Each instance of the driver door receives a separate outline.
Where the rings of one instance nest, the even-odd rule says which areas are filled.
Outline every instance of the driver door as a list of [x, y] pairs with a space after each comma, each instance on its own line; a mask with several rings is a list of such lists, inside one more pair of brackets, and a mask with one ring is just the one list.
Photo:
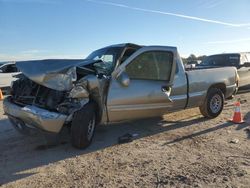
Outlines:
[[167, 112], [169, 108], [171, 108], [173, 104], [170, 98], [171, 89], [173, 84], [176, 66], [176, 62], [175, 58], [177, 54], [176, 48], [166, 47], [143, 47], [137, 51], [113, 72], [107, 100], [108, 117], [110, 122], [114, 122], [126, 120], [160, 116]]

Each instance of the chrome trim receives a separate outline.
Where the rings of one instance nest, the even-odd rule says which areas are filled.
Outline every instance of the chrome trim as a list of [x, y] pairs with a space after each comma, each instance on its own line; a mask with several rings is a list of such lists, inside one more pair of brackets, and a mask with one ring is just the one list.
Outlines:
[[145, 104], [129, 105], [113, 105], [110, 109], [109, 108], [110, 112], [124, 111], [137, 110], [141, 110], [158, 109], [163, 109], [168, 107], [172, 104], [170, 102], [168, 106], [168, 103], [157, 103], [155, 104]]
[[180, 100], [187, 99], [187, 94], [184, 94], [182, 95], [170, 96], [170, 99], [174, 101], [176, 100]]
[[3, 101], [3, 105], [4, 111], [8, 116], [13, 116], [13, 117], [21, 119], [24, 123], [30, 126], [50, 132], [56, 133], [60, 132], [61, 129], [67, 118], [67, 116], [59, 113], [53, 112], [48, 111], [37, 107], [28, 105], [23, 107], [21, 107], [17, 105], [12, 103], [7, 98]]

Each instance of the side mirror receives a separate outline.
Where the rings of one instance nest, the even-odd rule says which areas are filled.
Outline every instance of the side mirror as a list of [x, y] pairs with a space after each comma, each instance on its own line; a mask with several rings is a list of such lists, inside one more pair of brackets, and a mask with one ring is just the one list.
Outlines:
[[126, 72], [122, 72], [118, 77], [117, 79], [122, 86], [127, 87], [128, 87], [130, 83], [130, 79], [127, 73]]
[[250, 62], [245, 62], [243, 65], [243, 67], [250, 67]]

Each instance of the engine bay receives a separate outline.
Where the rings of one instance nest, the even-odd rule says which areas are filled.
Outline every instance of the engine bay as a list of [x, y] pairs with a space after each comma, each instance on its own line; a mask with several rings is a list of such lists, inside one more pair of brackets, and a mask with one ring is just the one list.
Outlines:
[[54, 90], [37, 84], [29, 79], [25, 77], [23, 77], [14, 82], [13, 83], [11, 91], [12, 98], [13, 102], [17, 104], [22, 106], [27, 105], [33, 105], [50, 110], [55, 111], [56, 111], [57, 108], [59, 104], [63, 102], [65, 98], [66, 92]]

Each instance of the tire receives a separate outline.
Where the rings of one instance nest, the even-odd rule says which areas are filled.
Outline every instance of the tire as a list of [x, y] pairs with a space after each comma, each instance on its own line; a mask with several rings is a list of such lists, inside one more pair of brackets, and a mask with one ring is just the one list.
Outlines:
[[208, 92], [205, 100], [203, 104], [199, 107], [201, 114], [205, 117], [210, 118], [214, 118], [218, 116], [219, 116], [223, 109], [224, 105], [224, 95], [220, 89], [216, 88], [210, 88]]
[[71, 140], [72, 146], [79, 149], [83, 149], [87, 147], [91, 144], [94, 135], [96, 124], [96, 116], [95, 112], [96, 108], [94, 103], [89, 103], [84, 106], [78, 111], [74, 114], [71, 127]]

